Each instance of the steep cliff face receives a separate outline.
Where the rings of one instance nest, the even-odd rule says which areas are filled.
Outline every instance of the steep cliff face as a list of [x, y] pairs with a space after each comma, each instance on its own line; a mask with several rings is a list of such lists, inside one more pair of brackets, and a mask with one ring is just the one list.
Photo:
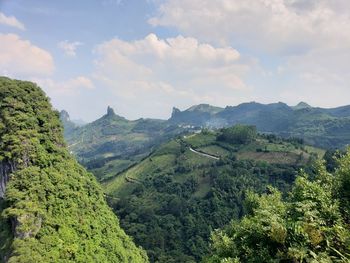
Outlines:
[[147, 256], [143, 250], [136, 247], [130, 238], [120, 229], [118, 220], [106, 204], [103, 193], [95, 178], [76, 162], [66, 149], [61, 125], [58, 112], [52, 110], [49, 100], [38, 86], [32, 83], [4, 78], [0, 78], [0, 233], [0, 262], [137, 262], [148, 262]]

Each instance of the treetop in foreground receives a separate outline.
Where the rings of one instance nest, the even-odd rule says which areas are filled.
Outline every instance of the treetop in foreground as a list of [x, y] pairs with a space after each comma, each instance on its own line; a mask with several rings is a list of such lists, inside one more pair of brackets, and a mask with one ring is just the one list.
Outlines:
[[287, 200], [283, 202], [281, 193], [271, 187], [270, 193], [260, 195], [250, 192], [247, 197], [247, 207], [248, 215], [239, 221], [234, 221], [224, 229], [216, 231], [212, 237], [212, 256], [206, 262], [214, 263], [221, 262], [350, 262], [350, 230], [349, 226], [350, 204], [350, 149], [346, 154], [339, 159], [339, 166], [333, 174], [329, 174], [322, 163], [317, 166], [315, 179], [303, 173], [297, 178]]

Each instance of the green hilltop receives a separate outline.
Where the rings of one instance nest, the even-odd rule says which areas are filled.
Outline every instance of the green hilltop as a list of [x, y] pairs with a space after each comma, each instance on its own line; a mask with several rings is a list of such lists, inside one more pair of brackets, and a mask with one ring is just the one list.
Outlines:
[[138, 262], [142, 263], [148, 261], [146, 253], [135, 245], [119, 226], [119, 221], [107, 205], [101, 188], [92, 174], [87, 172], [69, 153], [64, 142], [63, 131], [58, 112], [52, 110], [49, 100], [38, 86], [30, 82], [14, 80], [2, 77], [0, 81], [0, 177], [1, 181], [0, 204], [0, 262], [34, 262], [127, 262], [131, 263]]

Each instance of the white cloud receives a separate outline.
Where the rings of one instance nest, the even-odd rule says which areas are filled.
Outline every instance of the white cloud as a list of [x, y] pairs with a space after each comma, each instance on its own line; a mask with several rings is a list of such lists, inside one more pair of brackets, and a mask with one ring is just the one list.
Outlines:
[[77, 47], [82, 45], [82, 43], [77, 41], [73, 42], [69, 42], [68, 40], [65, 40], [58, 43], [58, 47], [63, 50], [66, 55], [71, 57], [75, 57], [76, 55], [76, 51]]
[[64, 97], [69, 96], [76, 95], [85, 90], [91, 90], [95, 88], [94, 84], [91, 80], [90, 78], [83, 76], [79, 76], [65, 81], [56, 81], [51, 78], [33, 78], [32, 81], [35, 82], [42, 88], [51, 96], [55, 97], [56, 98], [60, 96]]
[[49, 52], [34, 45], [30, 41], [21, 39], [18, 35], [12, 34], [0, 34], [0, 72], [7, 75], [15, 77], [19, 76], [23, 77], [34, 76], [48, 75], [52, 73], [54, 69], [54, 64], [52, 56]]
[[150, 34], [143, 39], [129, 42], [118, 39], [113, 39], [98, 46], [95, 51], [97, 58], [95, 62], [96, 68], [94, 78], [112, 89], [119, 100], [118, 108], [122, 109], [125, 104], [125, 113], [129, 113], [129, 116], [136, 116], [136, 112], [130, 114], [130, 108], [136, 108], [139, 115], [142, 111], [147, 116], [158, 112], [158, 117], [168, 117], [169, 112], [161, 112], [160, 109], [170, 109], [174, 105], [189, 106], [194, 103], [210, 102], [215, 104], [230, 100], [234, 101], [240, 93], [248, 91], [242, 78], [249, 69], [249, 65], [242, 62], [239, 52], [231, 47], [219, 47], [200, 42], [194, 38], [179, 36], [172, 38], [160, 39], [154, 34]]
[[271, 52], [301, 52], [306, 49], [323, 46], [333, 47], [350, 45], [350, 1], [345, 0], [232, 0], [168, 0], [159, 6], [158, 14], [148, 21], [155, 26], [170, 26], [175, 27], [183, 33], [191, 35], [206, 41], [217, 41], [221, 43], [239, 43], [243, 45], [247, 45], [251, 48], [267, 50]]
[[6, 16], [4, 13], [0, 12], [0, 24], [6, 25], [9, 26], [14, 27], [21, 30], [25, 30], [25, 28], [24, 24], [19, 21], [16, 17], [12, 16]]
[[281, 100], [292, 103], [302, 100], [308, 101], [315, 105], [326, 106], [333, 106], [349, 103], [350, 91], [349, 87], [350, 79], [350, 1], [345, 0], [204, 0], [167, 0], [160, 2], [157, 14], [148, 21], [154, 26], [174, 27], [182, 34], [193, 36], [208, 43], [229, 44], [242, 48], [242, 54], [253, 54], [260, 62], [263, 74], [251, 76], [247, 79], [255, 84], [255, 94], [259, 95], [258, 100]]
[[295, 102], [303, 100], [307, 100], [314, 105], [322, 105], [328, 107], [332, 107], [349, 104], [350, 92], [349, 86], [350, 80], [349, 67], [350, 69], [350, 52], [346, 49], [333, 50], [325, 49], [315, 49], [306, 54], [290, 57], [284, 67], [280, 74], [289, 75], [295, 78], [289, 83], [286, 90], [281, 92], [284, 99], [289, 99]]

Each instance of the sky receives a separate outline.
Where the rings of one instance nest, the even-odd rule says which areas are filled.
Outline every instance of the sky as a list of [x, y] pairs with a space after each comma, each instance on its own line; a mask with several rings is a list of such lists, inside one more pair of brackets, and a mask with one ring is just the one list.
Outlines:
[[292, 106], [303, 100], [313, 106], [332, 107], [350, 104], [350, 1], [345, 0], [76, 0], [0, 0], [0, 75], [36, 82], [46, 93], [56, 109], [68, 111], [72, 119], [91, 121], [103, 115], [108, 105], [114, 108], [116, 113], [130, 119], [145, 118], [169, 118], [173, 106], [183, 110], [195, 104], [208, 103], [217, 106], [237, 105], [244, 102], [255, 101], [263, 103], [284, 102]]

